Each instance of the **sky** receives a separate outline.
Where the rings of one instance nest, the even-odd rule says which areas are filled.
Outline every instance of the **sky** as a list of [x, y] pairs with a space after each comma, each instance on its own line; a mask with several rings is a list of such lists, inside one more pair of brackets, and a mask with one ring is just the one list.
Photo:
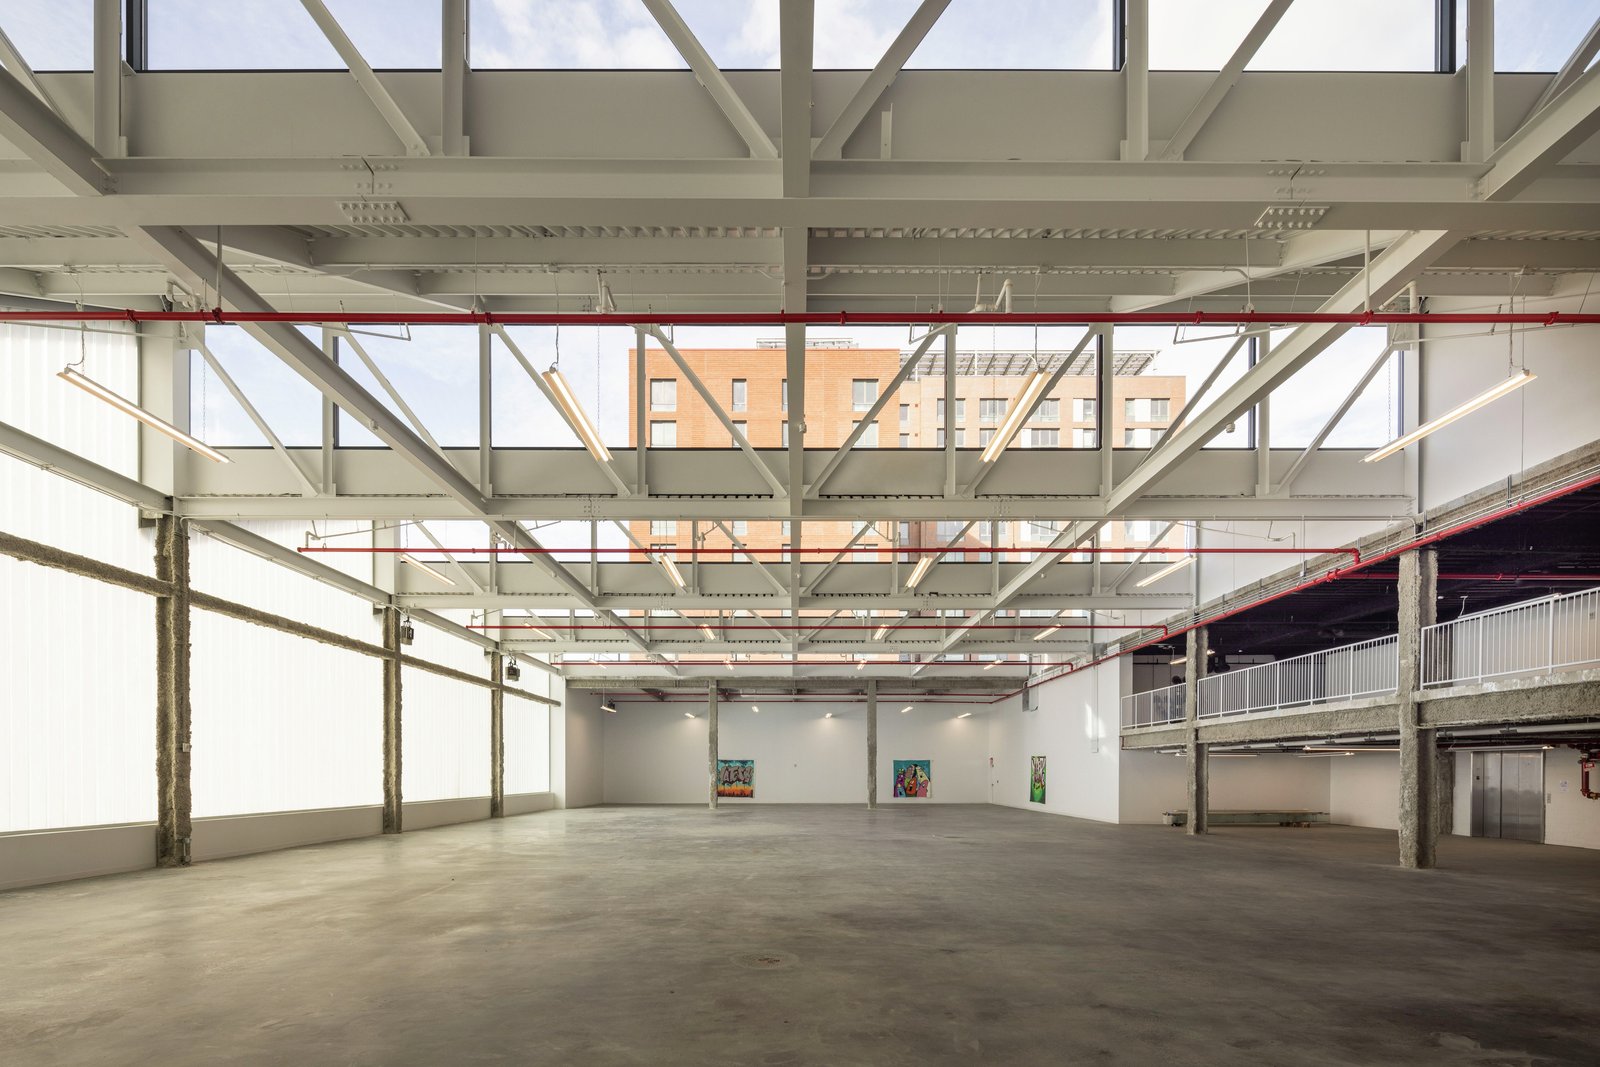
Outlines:
[[[686, 66], [638, 0], [474, 0], [473, 64], [480, 68], [572, 68], [680, 69]], [[1111, 0], [954, 0], [908, 63], [909, 68], [1109, 68], [1112, 60]], [[297, 0], [150, 0], [151, 66], [158, 69], [337, 67], [342, 65]], [[1433, 0], [1297, 0], [1251, 64], [1252, 69], [1432, 69]], [[1158, 69], [1217, 69], [1268, 0], [1151, 0], [1151, 64]], [[375, 68], [438, 68], [438, 0], [325, 0], [330, 9]], [[1600, 13], [1600, 0], [1497, 0], [1496, 65], [1500, 70], [1556, 70]], [[774, 68], [778, 57], [778, 0], [678, 0], [677, 9], [717, 63], [726, 68]], [[815, 61], [818, 68], [871, 68], [917, 6], [917, 0], [816, 0]], [[92, 0], [6, 0], [0, 7], [0, 25], [36, 70], [88, 68]]]

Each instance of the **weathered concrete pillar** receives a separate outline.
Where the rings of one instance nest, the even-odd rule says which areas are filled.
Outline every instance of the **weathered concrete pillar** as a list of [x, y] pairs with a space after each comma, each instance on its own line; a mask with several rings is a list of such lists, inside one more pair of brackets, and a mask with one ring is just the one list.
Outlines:
[[504, 663], [502, 655], [497, 649], [491, 656], [491, 678], [493, 685], [490, 691], [490, 757], [491, 771], [490, 818], [504, 818], [504, 775], [505, 757], [503, 731], [504, 687]]
[[718, 808], [718, 760], [719, 756], [718, 737], [718, 692], [716, 682], [711, 682], [708, 686], [707, 706], [708, 728], [708, 746], [709, 790], [708, 805], [711, 810]]
[[170, 594], [156, 597], [157, 721], [156, 725], [158, 806], [157, 865], [161, 867], [187, 866], [191, 863], [192, 803], [191, 778], [190, 608], [189, 530], [187, 520], [165, 515], [158, 518], [156, 530], [155, 577], [172, 585]]
[[1432, 548], [1423, 548], [1400, 555], [1398, 580], [1397, 701], [1399, 712], [1400, 759], [1399, 823], [1400, 862], [1403, 867], [1425, 869], [1435, 866], [1436, 839], [1439, 827], [1437, 794], [1438, 787], [1437, 750], [1434, 730], [1421, 728], [1416, 694], [1420, 687], [1422, 658], [1421, 649], [1422, 629], [1436, 622], [1437, 554]]
[[1456, 758], [1453, 752], [1438, 753], [1436, 749], [1436, 772], [1433, 815], [1434, 839], [1454, 833], [1453, 818], [1453, 798], [1456, 774]]
[[1208, 661], [1207, 652], [1208, 632], [1204, 626], [1188, 632], [1185, 659], [1184, 721], [1187, 738], [1186, 772], [1188, 804], [1186, 832], [1189, 836], [1208, 833], [1209, 780], [1208, 746], [1198, 741], [1198, 702], [1199, 684], [1205, 674]]
[[867, 804], [870, 811], [877, 807], [877, 765], [878, 743], [877, 736], [878, 714], [877, 680], [868, 680], [867, 687]]
[[382, 829], [384, 834], [402, 833], [402, 683], [401, 638], [402, 616], [397, 608], [383, 608], [383, 645], [386, 654], [383, 660], [383, 810]]

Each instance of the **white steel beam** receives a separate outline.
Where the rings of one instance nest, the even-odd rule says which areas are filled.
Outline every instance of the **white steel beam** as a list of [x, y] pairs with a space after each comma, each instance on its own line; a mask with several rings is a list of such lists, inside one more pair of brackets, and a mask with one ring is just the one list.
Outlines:
[[1274, 493], [1287, 493], [1292, 487], [1294, 482], [1308, 463], [1376, 375], [1383, 368], [1398, 345], [1386, 345], [1364, 374], [1355, 384], [1273, 489]]
[[642, 0], [665, 34], [691, 68], [700, 84], [704, 87], [746, 144], [752, 158], [771, 160], [778, 159], [778, 153], [771, 140], [669, 0]]
[[1272, 0], [1265, 9], [1213, 81], [1164, 147], [1160, 155], [1163, 160], [1180, 160], [1189, 146], [1237, 82], [1245, 68], [1286, 12], [1293, 0]]
[[852, 96], [816, 145], [814, 156], [819, 159], [840, 159], [844, 146], [895, 79], [949, 4], [951, 0], [923, 0], [862, 84]]
[[1125, 27], [1113, 27], [1113, 32], [1124, 32], [1124, 64], [1122, 74], [1124, 93], [1124, 138], [1121, 144], [1121, 159], [1126, 160], [1145, 160], [1149, 153], [1149, 0], [1124, 0]]
[[793, 591], [789, 585], [775, 576], [769, 568], [756, 556], [752, 554], [744, 542], [733, 533], [732, 529], [718, 519], [712, 524], [728, 538], [733, 545], [745, 558], [780, 595], [789, 596]]
[[1586, 70], [1600, 51], [1600, 20], [1598, 18], [1575, 48], [1560, 70], [1547, 86], [1524, 118], [1524, 123], [1530, 120], [1574, 82]]
[[[1008, 447], [1011, 439], [1021, 432], [1026, 422], [1030, 420], [1039, 406], [1050, 394], [1083, 350], [1098, 334], [1098, 330], [1090, 329], [1083, 336], [1047, 380], [1045, 387], [1036, 395], [1021, 419], [1016, 422], [1005, 441], [999, 446], [1002, 450]], [[998, 464], [998, 457], [995, 462], [982, 464], [976, 476], [960, 491], [959, 495], [972, 496]], [[1003, 416], [1002, 425], [1007, 420]]]
[[[1177, 463], [1200, 448], [1223, 427], [1268, 394], [1349, 329], [1349, 325], [1321, 323], [1299, 327], [1287, 339], [1228, 388], [1213, 403], [1151, 452], [1148, 458], [1108, 495], [1106, 514], [1118, 515], [1124, 507], [1171, 473]], [[1400, 238], [1372, 262], [1370, 277], [1356, 279], [1318, 309], [1325, 313], [1357, 312], [1368, 299], [1381, 305], [1461, 237], [1449, 231], [1417, 231]]]
[[1468, 0], [1466, 33], [1468, 53], [1465, 69], [1465, 137], [1461, 146], [1462, 162], [1485, 162], [1495, 149], [1494, 62], [1494, 0]]
[[1560, 95], [1488, 157], [1490, 169], [1477, 183], [1478, 193], [1487, 201], [1504, 201], [1513, 199], [1545, 172], [1600, 130], [1600, 67], [1595, 67], [1582, 74]]
[[123, 0], [93, 0], [93, 71], [92, 76], [94, 145], [100, 157], [113, 157], [125, 155], [122, 133], [122, 16]]
[[6, 69], [25, 85], [56, 114], [61, 115], [59, 107], [15, 45], [0, 26], [0, 68]]
[[470, 32], [468, 0], [443, 0], [441, 10], [441, 102], [443, 129], [441, 142], [442, 154], [449, 156], [464, 156], [470, 154], [470, 140], [466, 126], [468, 110], [467, 101], [467, 79], [470, 51]]
[[292, 473], [299, 484], [302, 496], [316, 496], [318, 489], [286, 448], [270, 425], [202, 340], [194, 347], [266, 440], [275, 453]]
[[[10, 70], [0, 68], [0, 135], [71, 192], [80, 196], [98, 197], [115, 189], [115, 181], [100, 164], [98, 152], [74, 130], [43, 100]], [[8, 212], [0, 207], [0, 216], [8, 216]]]
[[303, 6], [349, 69], [351, 75], [399, 140], [407, 157], [425, 157], [430, 155], [425, 140], [389, 92], [382, 84], [371, 67], [322, 0], [301, 0]]
[[779, 11], [782, 173], [783, 195], [794, 197], [810, 196], [811, 153], [813, 46], [815, 14], [813, 0], [782, 0]]
[[1249, 339], [1249, 335], [1242, 333], [1225, 352], [1198, 387], [1189, 397], [1184, 406], [1156, 440], [1152, 448], [1160, 446], [1178, 427], [1182, 425]]
[[347, 329], [332, 329], [333, 334], [342, 340], [354, 352], [418, 435], [431, 449], [442, 456], [443, 452], [437, 441], [427, 429], [423, 422], [380, 368], [361, 342], [357, 340], [353, 332]]

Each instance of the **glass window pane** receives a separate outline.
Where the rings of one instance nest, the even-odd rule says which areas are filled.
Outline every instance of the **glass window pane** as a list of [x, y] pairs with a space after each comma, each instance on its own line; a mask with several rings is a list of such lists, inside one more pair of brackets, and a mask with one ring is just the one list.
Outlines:
[[[373, 374], [357, 350], [358, 345], [434, 439], [443, 447], [476, 447], [478, 443], [478, 347], [474, 331], [447, 327], [411, 327], [408, 336], [363, 332], [339, 339], [339, 364], [368, 391], [409, 425], [403, 410]], [[339, 414], [339, 445], [344, 446], [375, 446], [381, 444], [358, 419], [341, 410]]]
[[7, 0], [0, 12], [0, 25], [24, 60], [34, 71], [89, 70], [93, 68], [93, 0]]
[[[1352, 329], [1273, 392], [1270, 407], [1270, 444], [1276, 448], [1301, 448], [1306, 447], [1387, 345], [1387, 331], [1383, 326]], [[1392, 353], [1323, 444], [1324, 448], [1375, 448], [1388, 442], [1398, 435], [1400, 395], [1399, 356]], [[1275, 331], [1274, 342], [1286, 339], [1290, 331]]]
[[[478, 0], [473, 4], [470, 63], [476, 69], [687, 69], [687, 65], [644, 6], [636, 0]], [[700, 38], [708, 25], [697, 9], [695, 19], [680, 5], [680, 12]]]
[[[1237, 340], [1236, 336], [1208, 328], [1124, 327], [1114, 333], [1117, 364], [1114, 399], [1110, 409], [1110, 439], [1115, 447], [1148, 447], [1148, 442], [1182, 410], [1188, 400]], [[1248, 368], [1249, 346], [1245, 343], [1234, 355], [1196, 407], [1195, 415], [1204, 410]], [[1248, 412], [1233, 421], [1207, 443], [1206, 448], [1250, 448], [1252, 425]], [[1155, 417], [1164, 399], [1168, 414]], [[1135, 427], [1148, 431], [1130, 435], [1124, 431]]]
[[743, 379], [734, 379], [732, 383], [731, 398], [731, 410], [736, 411], [747, 411], [747, 381]]
[[650, 422], [650, 446], [668, 448], [677, 446], [677, 424], [673, 421], [664, 421], [658, 420]]
[[[1434, 0], [1295, 0], [1248, 64], [1249, 70], [1369, 70], [1424, 71], [1433, 69]], [[1150, 64], [1153, 69], [1218, 70], [1223, 66], [1267, 7], [1267, 0], [1150, 0]]]
[[[906, 65], [910, 69], [1110, 69], [1113, 57], [1112, 0], [953, 0]], [[823, 7], [818, 6], [818, 37], [822, 37]], [[874, 56], [862, 66], [872, 66], [878, 56]], [[902, 17], [893, 32], [905, 24]]]
[[[1600, 16], [1600, 0], [1497, 0], [1495, 7], [1495, 69], [1501, 71], [1528, 72], [1554, 72], [1559, 71], [1589, 29]], [[1457, 20], [1464, 24], [1466, 4], [1461, 2]], [[1464, 51], [1458, 58], [1464, 62]]]
[[[236, 385], [286, 446], [317, 447], [322, 443], [322, 397], [316, 388], [237, 326], [210, 326], [205, 329], [204, 342]], [[190, 423], [193, 434], [214, 446], [267, 447], [267, 441], [198, 352], [192, 352], [190, 366]], [[320, 330], [307, 328], [303, 331], [320, 343]]]
[[[148, 57], [151, 70], [343, 69], [347, 66], [302, 5], [284, 0], [148, 0]], [[370, 66], [379, 69], [439, 69], [441, 62], [440, 10], [438, 0], [325, 0], [327, 8]]]
[[676, 409], [676, 381], [671, 379], [652, 379], [650, 383], [651, 392], [650, 401], [650, 409], [654, 411], [672, 411]]

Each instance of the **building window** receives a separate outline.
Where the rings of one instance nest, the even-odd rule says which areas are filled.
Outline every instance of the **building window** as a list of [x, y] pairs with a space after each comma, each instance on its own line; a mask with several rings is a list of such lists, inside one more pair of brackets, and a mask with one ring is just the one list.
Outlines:
[[[944, 398], [939, 398], [936, 402], [936, 420], [941, 426], [946, 424], [945, 414], [946, 410]], [[965, 420], [965, 399], [956, 399], [956, 416], [955, 421], [959, 423]]]
[[1034, 416], [1035, 421], [1058, 422], [1060, 415], [1059, 409], [1060, 403], [1058, 399], [1045, 399], [1040, 402]]
[[666, 448], [677, 447], [677, 425], [675, 421], [651, 421], [650, 426], [650, 446], [657, 448]]
[[906, 426], [910, 425], [911, 419], [911, 405], [907, 404], [899, 404], [899, 421], [901, 426]]
[[1097, 414], [1097, 402], [1095, 398], [1074, 398], [1072, 402], [1073, 408], [1073, 422], [1094, 422]]
[[652, 379], [650, 383], [650, 411], [676, 411], [676, 387], [677, 383], [675, 379]]
[[863, 411], [870, 410], [878, 397], [878, 381], [874, 379], [854, 379], [852, 383], [852, 406], [854, 411]]
[[788, 383], [786, 379], [782, 379], [780, 389], [780, 410], [788, 411]]
[[1075, 428], [1072, 432], [1073, 447], [1093, 449], [1098, 447], [1098, 431], [1090, 429]]
[[979, 400], [979, 421], [985, 423], [998, 423], [1002, 419], [1005, 409], [1005, 400], [997, 398], [987, 398]]
[[1131, 422], [1148, 422], [1165, 421], [1170, 418], [1170, 400], [1166, 398], [1129, 398], [1124, 401], [1125, 420]]
[[[749, 440], [748, 428], [748, 423], [744, 421], [733, 421], [732, 424], [739, 435], [743, 436], [747, 443]], [[731, 438], [732, 447], [738, 447], [738, 443], [737, 438]]]
[[[789, 538], [791, 534], [791, 520], [782, 520], [780, 523], [780, 533], [783, 538]], [[785, 544], [785, 548], [789, 547]]]
[[1031, 428], [1027, 430], [1027, 447], [1034, 448], [1054, 448], [1059, 447], [1059, 431], [1053, 428], [1047, 429]]
[[1153, 398], [1150, 402], [1150, 413], [1151, 421], [1167, 421], [1170, 417], [1170, 398]]
[[1139, 427], [1137, 428], [1125, 428], [1124, 435], [1124, 446], [1129, 447], [1141, 447], [1148, 448], [1153, 444], [1153, 430], [1148, 427]]
[[[878, 423], [874, 421], [867, 424], [866, 428], [857, 441], [855, 447], [866, 448], [874, 448], [878, 446]], [[861, 426], [860, 422], [854, 422], [853, 427]]]
[[747, 536], [747, 531], [748, 525], [747, 520], [736, 519], [730, 521], [729, 525], [732, 533], [734, 536], [742, 539]]
[[746, 411], [748, 406], [747, 399], [747, 379], [733, 379], [731, 383], [731, 411]]
[[858, 547], [852, 551], [852, 562], [875, 562], [878, 558], [878, 553], [876, 547], [870, 546], [865, 547]]
[[789, 424], [788, 420], [781, 423], [781, 447], [788, 448], [790, 443]]
[[650, 525], [650, 537], [676, 537], [676, 520], [651, 520]]
[[992, 428], [980, 428], [978, 432], [978, 443], [979, 447], [987, 447], [991, 442], [996, 431]]
[[[937, 447], [944, 448], [946, 441], [946, 430], [942, 427], [937, 430]], [[958, 428], [954, 430], [954, 445], [959, 448], [963, 446], [963, 433], [962, 429]]]
[[899, 434], [899, 448], [907, 448], [911, 447], [911, 435], [907, 434]]
[[1154, 522], [1150, 520], [1135, 520], [1123, 522], [1125, 543], [1145, 544], [1151, 541], [1155, 535]]

